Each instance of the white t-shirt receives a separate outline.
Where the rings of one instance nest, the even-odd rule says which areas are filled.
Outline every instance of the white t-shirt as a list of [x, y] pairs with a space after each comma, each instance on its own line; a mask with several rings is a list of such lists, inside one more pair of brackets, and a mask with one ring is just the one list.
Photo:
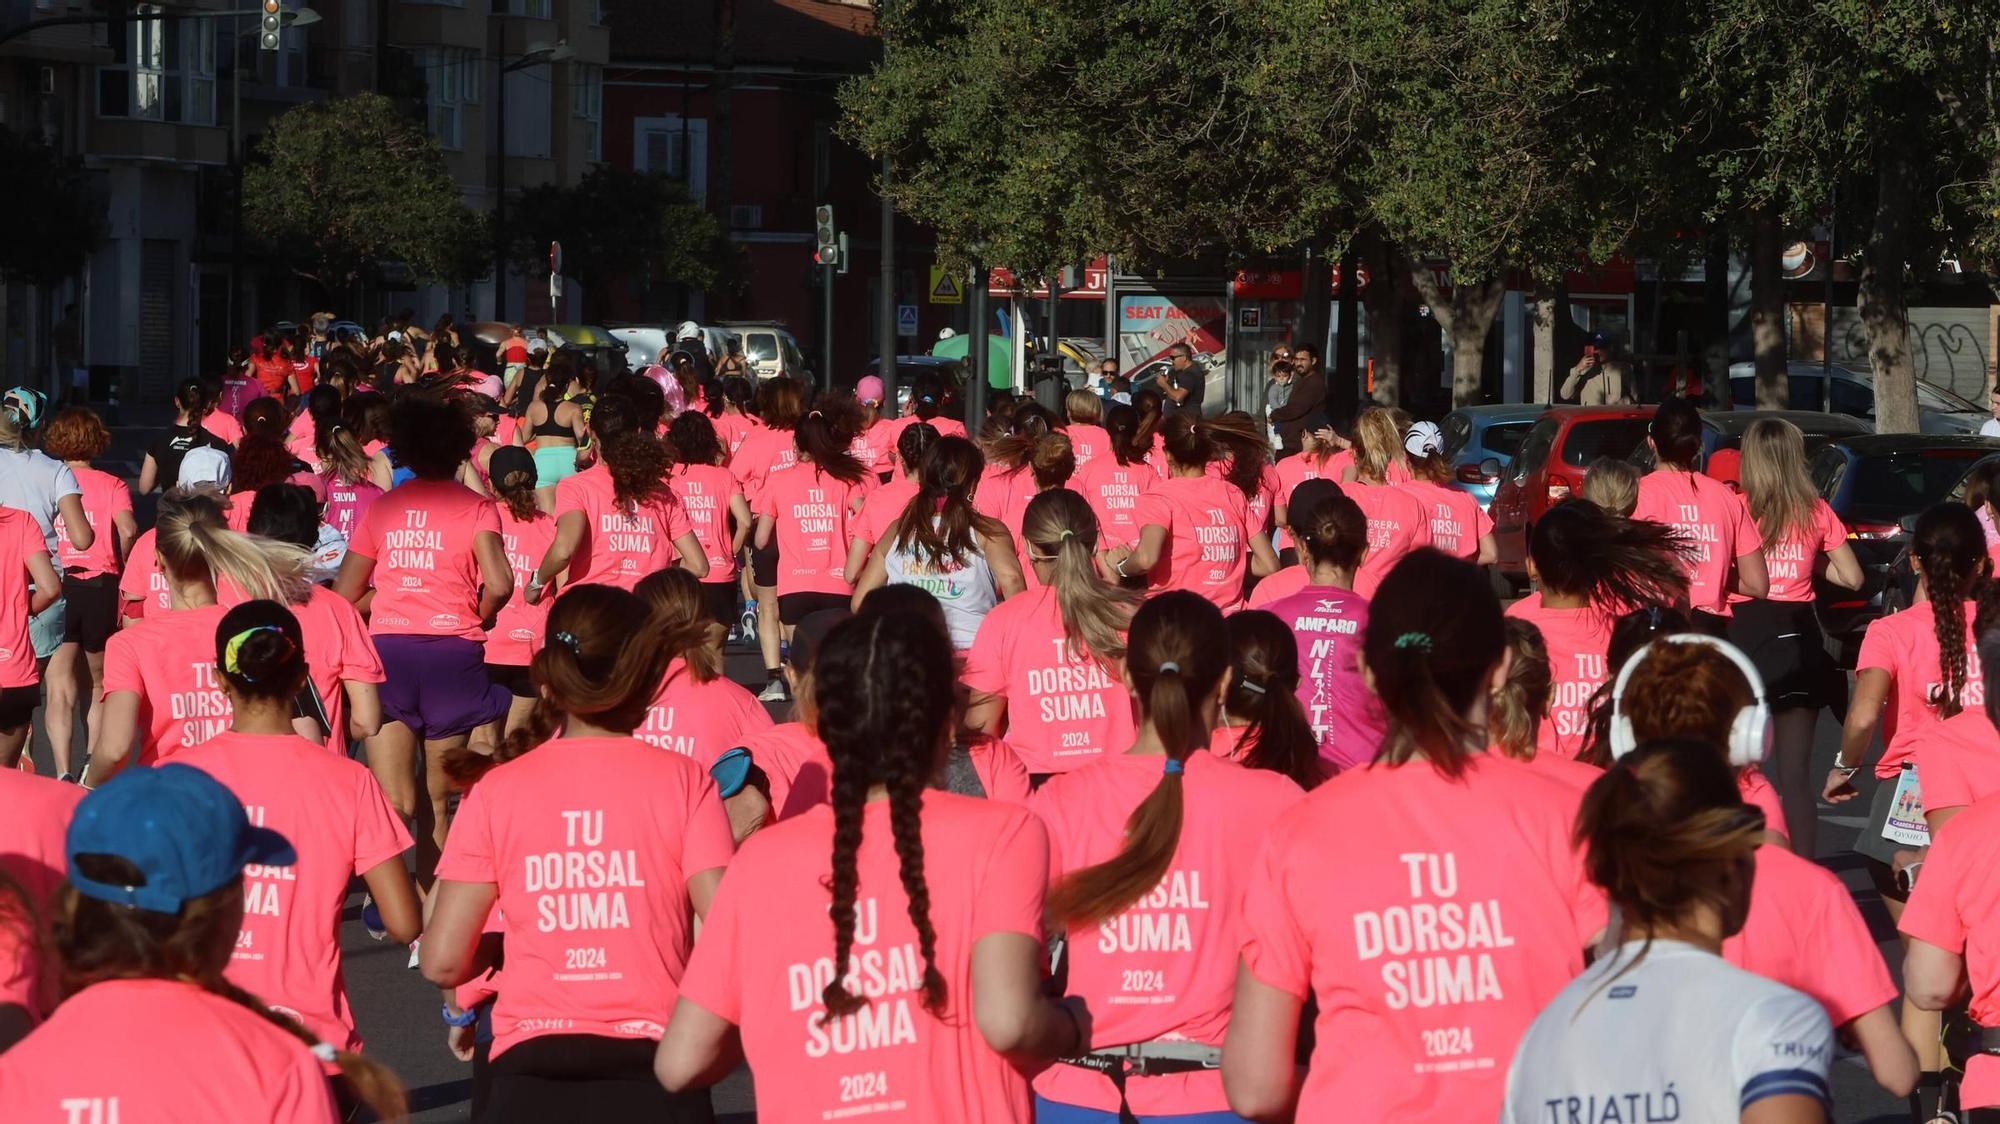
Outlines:
[[1827, 1074], [1834, 1044], [1832, 1027], [1821, 1005], [1802, 993], [1735, 968], [1719, 957], [1683, 942], [1656, 940], [1641, 958], [1642, 942], [1630, 942], [1568, 984], [1532, 1022], [1510, 1066], [1502, 1124], [1547, 1124], [1552, 1120], [1676, 1120], [1684, 1124], [1737, 1124], [1745, 1107], [1768, 1096], [1800, 1094], [1828, 1103]]
[[1986, 419], [1979, 431], [1979, 435], [1983, 437], [2000, 437], [2000, 417]]
[[81, 488], [73, 472], [65, 463], [56, 460], [37, 450], [16, 450], [0, 448], [0, 505], [24, 511], [34, 518], [44, 535], [50, 555], [54, 557], [57, 551], [54, 523], [58, 503], [64, 495], [81, 495]]

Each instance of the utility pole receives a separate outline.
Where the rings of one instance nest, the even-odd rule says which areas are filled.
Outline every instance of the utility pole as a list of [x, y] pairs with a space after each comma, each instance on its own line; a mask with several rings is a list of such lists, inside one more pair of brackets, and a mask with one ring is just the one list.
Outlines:
[[898, 351], [894, 235], [894, 209], [891, 195], [892, 159], [886, 155], [882, 158], [881, 181], [880, 297], [878, 312], [878, 329], [880, 333], [879, 376], [883, 383], [886, 402], [898, 402], [896, 359]]
[[977, 434], [984, 424], [990, 384], [988, 333], [987, 323], [989, 319], [988, 269], [983, 264], [972, 267], [970, 285], [970, 324], [968, 340], [968, 356], [971, 375], [966, 388], [963, 420], [969, 433]]

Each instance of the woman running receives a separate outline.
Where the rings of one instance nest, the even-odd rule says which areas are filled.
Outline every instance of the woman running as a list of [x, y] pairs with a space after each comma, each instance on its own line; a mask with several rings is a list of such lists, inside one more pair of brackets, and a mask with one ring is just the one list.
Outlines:
[[342, 420], [334, 419], [314, 430], [314, 450], [325, 485], [324, 517], [327, 523], [346, 538], [350, 538], [367, 508], [384, 490], [374, 483], [369, 457], [356, 435]]
[[[1371, 604], [1362, 658], [1390, 718], [1390, 733], [1375, 766], [1335, 776], [1277, 819], [1246, 894], [1243, 960], [1222, 1064], [1231, 1109], [1253, 1119], [1279, 1118], [1296, 1106], [1298, 1119], [1461, 1123], [1499, 1116], [1504, 1066], [1536, 1011], [1583, 968], [1583, 951], [1605, 924], [1602, 901], [1588, 885], [1568, 835], [1576, 796], [1523, 764], [1487, 754], [1489, 697], [1505, 669], [1503, 617], [1480, 569], [1433, 551], [1418, 551], [1394, 569]], [[1448, 911], [1462, 920], [1462, 937], [1446, 952], [1431, 938], [1418, 945], [1412, 920]], [[1314, 1046], [1301, 1093], [1295, 1063], [1299, 1016], [1308, 997], [1318, 1000]], [[1329, 893], [1326, 870], [1337, 854], [1341, 889]]]
[[1129, 547], [1137, 543], [1140, 531], [1138, 516], [1140, 498], [1156, 486], [1160, 478], [1145, 458], [1145, 450], [1134, 448], [1139, 415], [1130, 405], [1114, 405], [1105, 415], [1106, 438], [1100, 452], [1087, 463], [1080, 463], [1071, 487], [1090, 505], [1100, 529], [1103, 548]]
[[976, 446], [962, 438], [942, 438], [924, 460], [920, 470], [919, 490], [877, 545], [854, 586], [849, 608], [858, 612], [863, 597], [884, 584], [914, 584], [936, 596], [944, 612], [956, 650], [969, 650], [984, 618], [1001, 600], [1021, 593], [1026, 586], [1016, 559], [1014, 538], [998, 519], [979, 513], [975, 501], [982, 458]]
[[589, 438], [589, 419], [583, 402], [576, 400], [577, 364], [571, 353], [559, 352], [550, 359], [535, 397], [529, 405], [523, 419], [526, 424], [516, 429], [515, 442], [522, 445], [533, 443], [533, 455], [538, 469], [538, 487], [548, 492], [544, 502], [553, 504], [556, 485], [579, 471], [580, 449]]
[[[390, 1070], [321, 1041], [286, 1014], [274, 1011], [226, 978], [253, 892], [245, 873], [277, 876], [296, 861], [293, 846], [275, 831], [251, 825], [240, 802], [223, 784], [196, 768], [167, 765], [122, 776], [79, 803], [68, 833], [69, 879], [55, 913], [52, 942], [65, 1000], [42, 1026], [0, 1057], [0, 1118], [21, 1124], [73, 1124], [77, 1121], [248, 1119], [330, 1124], [343, 1118], [334, 1100], [365, 1106], [382, 1120], [401, 1119], [406, 1108], [403, 1090]], [[339, 1089], [330, 1093], [323, 1059], [340, 1073]], [[84, 1055], [115, 1059], [115, 1064], [76, 1066]]]
[[727, 455], [708, 416], [689, 409], [675, 416], [669, 426], [668, 443], [674, 462], [667, 484], [685, 513], [708, 565], [707, 575], [700, 580], [710, 618], [727, 627], [736, 622], [741, 601], [738, 561], [755, 525], [744, 490], [725, 466]]
[[1269, 611], [1245, 610], [1233, 614], [1225, 621], [1231, 661], [1231, 684], [1222, 701], [1218, 725], [1211, 733], [1209, 745], [1211, 752], [1249, 768], [1278, 773], [1309, 792], [1331, 772], [1321, 761], [1318, 736], [1307, 720], [1298, 696], [1300, 678], [1297, 633]]
[[1281, 774], [1245, 767], [1205, 751], [1231, 685], [1230, 645], [1221, 614], [1212, 603], [1190, 592], [1168, 591], [1145, 603], [1132, 619], [1126, 678], [1140, 717], [1133, 745], [1052, 780], [1029, 800], [1051, 838], [1049, 916], [1064, 935], [1068, 994], [1095, 1013], [1088, 1057], [1070, 1056], [1036, 1079], [1037, 1121], [1101, 1124], [1128, 1114], [1145, 1121], [1230, 1119], [1218, 1064], [1230, 1013], [1235, 951], [1245, 938], [1240, 904], [1269, 824], [1303, 796], [1298, 785]]
[[1637, 504], [1640, 475], [1637, 469], [1627, 461], [1606, 457], [1598, 457], [1588, 468], [1579, 495], [1614, 515], [1624, 518], [1631, 518]]
[[102, 784], [129, 764], [148, 765], [206, 741], [229, 727], [229, 703], [216, 678], [213, 658], [215, 629], [227, 610], [217, 599], [218, 585], [255, 599], [289, 602], [304, 597], [310, 563], [308, 552], [293, 545], [243, 536], [226, 529], [219, 499], [211, 493], [175, 491], [163, 498], [156, 527], [158, 561], [169, 586], [170, 611], [114, 633], [106, 647], [102, 721], [84, 774], [84, 784]]
[[895, 458], [898, 470], [891, 479], [869, 492], [852, 529], [846, 572], [861, 575], [875, 547], [894, 527], [920, 489], [919, 478], [922, 464], [941, 437], [929, 423], [915, 422], [901, 426], [896, 442]]
[[[845, 572], [850, 527], [865, 496], [879, 481], [847, 453], [848, 433], [844, 420], [815, 409], [786, 434], [793, 439], [795, 463], [787, 470], [772, 473], [757, 490], [754, 547], [759, 552], [775, 549], [774, 591], [778, 624], [788, 631], [809, 613], [827, 608], [846, 607], [853, 590], [853, 576]], [[767, 646], [767, 702], [782, 698], [783, 691]]]
[[774, 1124], [821, 1120], [856, 1101], [900, 1105], [903, 1118], [1025, 1124], [1033, 1117], [1025, 1068], [1088, 1048], [1088, 1013], [1041, 995], [1043, 901], [1050, 856], [1047, 831], [1022, 807], [926, 789], [949, 744], [954, 705], [951, 649], [943, 635], [916, 615], [894, 613], [847, 622], [831, 633], [814, 669], [815, 721], [835, 764], [831, 802], [756, 833], [737, 856], [701, 935], [656, 1061], [656, 1075], [671, 1090], [711, 1085], [747, 1058], [755, 1082], [759, 1120]]
[[1039, 586], [997, 604], [980, 623], [961, 677], [971, 696], [964, 727], [1002, 738], [1034, 779], [1083, 766], [1130, 743], [1134, 722], [1122, 680], [1126, 631], [1141, 595], [1104, 581], [1093, 564], [1099, 528], [1088, 506], [1075, 492], [1062, 488], [1036, 497], [1025, 512], [1023, 538], [1031, 565], [1038, 571]]
[[1744, 434], [1741, 469], [1743, 497], [1760, 533], [1769, 587], [1765, 599], [1736, 602], [1730, 637], [1753, 659], [1764, 679], [1773, 715], [1773, 744], [1768, 769], [1782, 800], [1794, 851], [1809, 858], [1815, 855], [1817, 818], [1810, 778], [1810, 755], [1819, 712], [1845, 691], [1840, 672], [1826, 652], [1826, 639], [1814, 604], [1816, 575], [1845, 590], [1859, 590], [1865, 577], [1840, 520], [1818, 494], [1808, 474], [1802, 434], [1791, 422], [1773, 418], [1754, 422]]
[[704, 916], [733, 849], [728, 824], [706, 773], [692, 760], [634, 739], [670, 657], [640, 597], [617, 587], [590, 585], [569, 589], [550, 611], [548, 643], [534, 656], [534, 677], [543, 692], [527, 725], [508, 737], [491, 758], [467, 751], [453, 754], [453, 776], [470, 785], [438, 867], [438, 888], [420, 952], [424, 977], [441, 988], [455, 988], [491, 966], [490, 945], [480, 937], [498, 908], [505, 961], [495, 1008], [490, 1121], [711, 1120], [707, 1095], [668, 1095], [650, 1077], [654, 1046], [683, 978], [696, 917]]
[[1540, 728], [1537, 751], [1567, 758], [1577, 758], [1588, 741], [1590, 702], [1609, 678], [1606, 656], [1616, 615], [1637, 607], [1682, 603], [1686, 588], [1673, 533], [1659, 525], [1614, 517], [1589, 501], [1578, 499], [1555, 505], [1534, 526], [1529, 547], [1529, 573], [1538, 590], [1508, 608], [1507, 615], [1536, 625], [1546, 645], [1553, 687], [1548, 713]]
[[1757, 853], [1747, 919], [1721, 950], [1732, 964], [1817, 998], [1845, 1040], [1860, 1046], [1879, 1082], [1901, 1095], [1916, 1081], [1916, 1064], [1893, 1008], [1896, 990], [1868, 927], [1840, 879], [1789, 848], [1776, 795], [1751, 762], [1764, 751], [1770, 716], [1753, 666], [1721, 640], [1685, 634], [1658, 639], [1631, 658], [1615, 706], [1612, 753], [1621, 755], [1637, 744], [1681, 740], [1702, 745], [1731, 766], [1742, 803], [1762, 814], [1765, 833]]
[[529, 602], [541, 600], [548, 585], [566, 574], [565, 585], [608, 584], [630, 591], [645, 575], [674, 564], [701, 578], [709, 573], [709, 563], [685, 510], [666, 480], [673, 462], [671, 447], [656, 435], [661, 405], [658, 388], [645, 379], [627, 376], [613, 382], [595, 404], [589, 426], [597, 452], [597, 463], [560, 481], [554, 492], [555, 538], [526, 589]]
[[[16, 560], [0, 567], [0, 720], [0, 769], [15, 769], [29, 740], [33, 712], [41, 702], [41, 676], [30, 637], [30, 622], [58, 599], [62, 585], [39, 528], [25, 512], [0, 506], [0, 554]], [[68, 741], [59, 750], [65, 779], [70, 779], [67, 768]]]
[[[758, 390], [759, 415], [763, 424], [748, 434], [732, 452], [730, 467], [754, 513], [761, 512], [762, 492], [768, 480], [796, 466], [797, 448], [794, 431], [803, 412], [803, 389], [797, 381], [783, 376], [763, 382]], [[751, 556], [752, 588], [757, 610], [755, 629], [767, 673], [766, 702], [782, 698], [782, 673], [781, 655], [783, 635], [778, 606], [778, 543], [774, 539], [767, 544], [754, 541]]]
[[[1369, 617], [1369, 601], [1353, 590], [1354, 577], [1366, 550], [1367, 523], [1360, 507], [1329, 482], [1320, 481], [1300, 489], [1288, 510], [1307, 585], [1264, 606], [1294, 633], [1301, 676], [1296, 695], [1317, 738], [1319, 759], [1326, 774], [1348, 769], [1373, 761], [1387, 730], [1387, 716], [1361, 668], [1361, 645]], [[1328, 494], [1314, 501], [1309, 491], [1324, 488]]]
[[540, 564], [555, 540], [558, 521], [541, 505], [538, 472], [529, 451], [515, 446], [496, 450], [491, 468], [502, 546], [513, 577], [513, 591], [498, 612], [485, 643], [483, 659], [489, 679], [507, 690], [511, 700], [502, 733], [510, 733], [525, 723], [537, 695], [530, 672], [534, 652], [545, 642], [545, 624], [550, 606], [548, 597], [531, 604], [525, 594]]
[[1435, 422], [1419, 422], [1411, 426], [1404, 442], [1412, 479], [1404, 488], [1417, 496], [1430, 514], [1429, 537], [1432, 545], [1451, 556], [1489, 566], [1497, 560], [1497, 548], [1493, 535], [1493, 521], [1474, 495], [1455, 486], [1452, 463], [1444, 456], [1444, 435]]
[[87, 689], [86, 746], [100, 723], [105, 644], [119, 625], [119, 578], [138, 533], [130, 490], [121, 478], [90, 466], [109, 447], [111, 435], [94, 412], [81, 406], [58, 412], [44, 436], [44, 450], [66, 464], [78, 482], [85, 519], [91, 528], [91, 548], [77, 551], [71, 544], [59, 511], [57, 523], [58, 564], [61, 571], [60, 593], [65, 604], [63, 641], [48, 663], [46, 677], [45, 730], [58, 776], [72, 780], [71, 752], [79, 687]]
[[1547, 647], [1538, 626], [1522, 618], [1510, 617], [1505, 621], [1508, 658], [1507, 676], [1493, 696], [1489, 738], [1492, 751], [1515, 760], [1526, 762], [1581, 793], [1602, 774], [1602, 769], [1581, 760], [1539, 751], [1540, 729], [1547, 716], [1554, 686]]
[[1723, 483], [1694, 470], [1694, 462], [1700, 456], [1702, 427], [1698, 408], [1687, 398], [1671, 398], [1659, 407], [1649, 425], [1648, 442], [1657, 456], [1657, 467], [1639, 482], [1639, 498], [1632, 517], [1669, 527], [1679, 533], [1687, 544], [1680, 559], [1689, 579], [1689, 603], [1693, 611], [1717, 617], [1730, 617], [1730, 592], [1755, 600], [1766, 597], [1769, 585], [1762, 539], [1745, 503]]
[[896, 445], [902, 426], [882, 416], [885, 389], [881, 379], [871, 375], [857, 381], [854, 394], [859, 408], [855, 434], [850, 443], [849, 452], [869, 471], [886, 483], [895, 467]]
[[1170, 474], [1142, 497], [1137, 515], [1141, 530], [1136, 546], [1106, 550], [1103, 561], [1119, 576], [1144, 575], [1156, 590], [1179, 589], [1200, 593], [1226, 612], [1242, 605], [1246, 575], [1263, 576], [1279, 568], [1266, 537], [1252, 530], [1245, 491], [1232, 481], [1207, 474], [1207, 463], [1236, 449], [1262, 442], [1256, 434], [1177, 413], [1167, 420], [1164, 441]]
[[427, 891], [447, 829], [450, 787], [443, 769], [444, 754], [464, 746], [473, 731], [509, 713], [510, 693], [490, 680], [485, 669], [483, 621], [492, 619], [513, 593], [513, 578], [493, 504], [460, 485], [454, 477], [474, 442], [470, 419], [458, 406], [417, 395], [400, 400], [391, 419], [397, 459], [415, 473], [415, 478], [377, 499], [358, 523], [334, 590], [364, 611], [387, 677], [381, 692], [384, 724], [367, 745], [368, 761], [397, 812], [415, 826], [418, 885]]
[[755, 392], [750, 380], [742, 377], [724, 377], [721, 381], [721, 392], [710, 398], [706, 410], [728, 455], [732, 459], [747, 437], [755, 430], [763, 428], [764, 424], [754, 411]]
[[1347, 465], [1351, 465], [1353, 457], [1347, 443], [1334, 436], [1333, 424], [1325, 413], [1306, 419], [1300, 434], [1301, 448], [1299, 452], [1278, 461], [1274, 465], [1279, 481], [1277, 499], [1273, 513], [1275, 524], [1282, 529], [1289, 524], [1288, 507], [1301, 484], [1313, 480], [1326, 480], [1337, 484]]
[[174, 397], [175, 419], [172, 425], [162, 430], [143, 454], [137, 485], [140, 495], [151, 494], [154, 490], [173, 487], [178, 480], [180, 462], [187, 452], [198, 447], [210, 447], [227, 451], [230, 444], [209, 430], [206, 424], [211, 419], [209, 394], [206, 385], [197, 379], [186, 379], [176, 389]]
[[1076, 469], [1080, 472], [1100, 457], [1111, 455], [1113, 438], [1102, 422], [1104, 418], [1104, 402], [1097, 394], [1085, 389], [1070, 390], [1063, 400], [1069, 421], [1062, 429], [1070, 440], [1074, 453]]
[[1410, 478], [1403, 436], [1390, 409], [1377, 406], [1363, 412], [1356, 423], [1357, 441], [1352, 480], [1342, 484], [1342, 490], [1362, 509], [1368, 520], [1369, 550], [1355, 579], [1356, 591], [1369, 598], [1389, 572], [1410, 552], [1430, 543], [1430, 515], [1418, 494], [1406, 486]]
[[[908, 417], [937, 428], [941, 436], [969, 437], [963, 422], [947, 413], [947, 408], [956, 408], [956, 399], [948, 393], [942, 380], [937, 375], [924, 373], [911, 380], [908, 404]], [[905, 424], [914, 424], [906, 419]]]
[[293, 700], [308, 682], [307, 643], [297, 617], [273, 601], [245, 601], [223, 615], [212, 638], [216, 675], [231, 706], [230, 729], [174, 757], [224, 783], [260, 825], [293, 840], [298, 858], [290, 869], [254, 868], [245, 871], [243, 924], [228, 965], [229, 981], [299, 1021], [317, 1039], [351, 1052], [362, 1049], [344, 983], [338, 932], [350, 881], [360, 875], [390, 935], [404, 945], [417, 939], [422, 925], [420, 905], [401, 857], [412, 841], [366, 766], [298, 736], [293, 729]]
[[667, 568], [643, 579], [635, 591], [647, 605], [659, 644], [671, 655], [643, 722], [632, 736], [652, 745], [690, 757], [705, 770], [711, 770], [725, 752], [773, 725], [767, 712], [751, 693], [724, 676], [721, 643], [727, 627], [712, 619], [700, 583], [685, 571]]
[[1712, 752], [1680, 743], [1663, 743], [1617, 763], [1586, 795], [1576, 829], [1577, 843], [1587, 848], [1589, 876], [1615, 903], [1620, 923], [1616, 948], [1562, 990], [1527, 1030], [1508, 1072], [1504, 1124], [1543, 1124], [1554, 1105], [1616, 1105], [1639, 1118], [1705, 1120], [1768, 1124], [1817, 1124], [1826, 1119], [1834, 1039], [1826, 1014], [1809, 997], [1731, 966], [1721, 956], [1723, 941], [1742, 926], [1751, 904], [1750, 869], [1759, 834], [1755, 815], [1731, 799], [1729, 772]]
[[[1207, 468], [1210, 473], [1229, 480], [1244, 491], [1252, 531], [1269, 539], [1273, 530], [1272, 520], [1280, 499], [1282, 483], [1270, 459], [1271, 451], [1264, 443], [1239, 442], [1224, 450], [1223, 457], [1211, 460]], [[1245, 433], [1257, 432], [1257, 422], [1248, 412], [1230, 411], [1217, 418], [1217, 422]]]

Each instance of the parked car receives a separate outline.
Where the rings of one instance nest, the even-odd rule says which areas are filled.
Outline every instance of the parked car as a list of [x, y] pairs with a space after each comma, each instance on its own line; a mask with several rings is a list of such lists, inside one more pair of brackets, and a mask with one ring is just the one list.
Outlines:
[[[1849, 415], [1805, 410], [1736, 410], [1702, 412], [1702, 449], [1694, 465], [1698, 471], [1707, 469], [1710, 456], [1720, 450], [1740, 450], [1745, 432], [1757, 420], [1772, 418], [1788, 421], [1801, 430], [1808, 462], [1823, 448], [1834, 439], [1871, 434], [1873, 429], [1865, 422]], [[1628, 459], [1643, 472], [1651, 471], [1657, 463], [1653, 449], [1642, 441]]]
[[[1991, 414], [1982, 408], [1939, 387], [1919, 382], [1916, 387], [1921, 431], [1933, 434], [1976, 433]], [[1833, 378], [1831, 411], [1871, 421], [1875, 418], [1874, 375], [1836, 365], [1832, 369]], [[1818, 411], [1823, 403], [1821, 364], [1809, 361], [1794, 361], [1787, 364], [1789, 404], [1792, 409]], [[1742, 362], [1729, 366], [1732, 401], [1739, 407], [1753, 407], [1756, 403], [1754, 363]]]
[[1864, 584], [1858, 592], [1821, 587], [1819, 602], [1823, 625], [1846, 657], [1856, 651], [1866, 625], [1884, 612], [1884, 592], [1895, 584], [1891, 572], [1908, 542], [1907, 520], [1960, 491], [1964, 479], [1979, 461], [2000, 452], [2000, 440], [1962, 435], [1912, 434], [1871, 434], [1832, 441], [1820, 450], [1809, 466], [1814, 485], [1847, 529], [1849, 543], [1864, 571]]
[[[894, 413], [900, 417], [909, 400], [913, 380], [920, 376], [935, 376], [941, 380], [947, 397], [956, 403], [963, 388], [964, 374], [962, 361], [954, 358], [935, 356], [900, 355], [896, 357], [897, 401]], [[880, 359], [876, 356], [866, 367], [865, 375], [880, 376]], [[853, 386], [853, 380], [837, 380], [835, 384], [847, 390]]]
[[[656, 363], [661, 352], [669, 348], [675, 341], [674, 334], [679, 324], [658, 325], [613, 325], [608, 331], [624, 344], [628, 366], [636, 372]], [[736, 338], [733, 332], [719, 327], [705, 326], [701, 329], [704, 339], [704, 346], [712, 358], [718, 361], [727, 354], [730, 341]]]
[[764, 379], [786, 376], [803, 380], [808, 378], [806, 361], [799, 345], [787, 327], [774, 321], [726, 321], [718, 325], [733, 332], [741, 339], [744, 357], [756, 377]]
[[1498, 551], [1497, 569], [1510, 579], [1525, 580], [1528, 535], [1536, 519], [1551, 506], [1567, 497], [1580, 486], [1587, 466], [1602, 455], [1623, 460], [1643, 441], [1654, 410], [1653, 406], [1564, 406], [1548, 409], [1530, 429], [1497, 486], [1490, 507]]
[[1490, 506], [1498, 483], [1520, 449], [1530, 429], [1546, 410], [1545, 406], [1534, 404], [1507, 404], [1468, 407], [1452, 411], [1440, 423], [1445, 442], [1444, 453], [1454, 464], [1454, 485], [1478, 499], [1482, 506]]
[[564, 324], [540, 326], [540, 330], [551, 345], [558, 349], [580, 352], [597, 363], [600, 386], [611, 377], [629, 370], [626, 346], [608, 329], [598, 325]]

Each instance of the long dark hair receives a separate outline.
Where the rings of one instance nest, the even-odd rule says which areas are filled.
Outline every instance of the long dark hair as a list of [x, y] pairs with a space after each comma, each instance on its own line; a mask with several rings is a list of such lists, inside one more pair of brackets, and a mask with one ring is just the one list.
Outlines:
[[1986, 605], [1991, 566], [1982, 529], [1971, 508], [1955, 501], [1935, 505], [1919, 516], [1910, 544], [1910, 555], [1920, 566], [1933, 610], [1935, 639], [1939, 649], [1941, 678], [1927, 700], [1944, 719], [1960, 712], [1970, 671], [1964, 601], [1979, 599], [1981, 617], [1988, 616]]
[[[672, 495], [665, 478], [673, 462], [670, 446], [655, 435], [646, 417], [647, 404], [636, 395], [626, 392], [621, 380], [600, 397], [593, 407], [589, 428], [597, 439], [601, 456], [612, 479], [615, 505], [630, 515], [639, 505], [664, 500]], [[659, 390], [647, 380], [634, 380], [652, 388], [656, 396]]]
[[1110, 450], [1118, 465], [1129, 466], [1145, 463], [1145, 458], [1150, 451], [1150, 434], [1143, 444], [1137, 440], [1140, 421], [1138, 411], [1131, 405], [1120, 403], [1112, 405], [1105, 413], [1103, 423], [1109, 437]]
[[814, 409], [798, 420], [794, 429], [794, 442], [801, 461], [809, 461], [818, 472], [850, 484], [861, 484], [869, 477], [868, 469], [850, 452], [851, 443], [858, 430], [858, 419], [850, 408], [845, 408], [839, 403], [829, 401], [823, 407]]
[[1300, 679], [1296, 639], [1292, 631], [1274, 613], [1249, 609], [1233, 614], [1225, 620], [1235, 679], [1223, 703], [1229, 716], [1250, 720], [1241, 737], [1239, 761], [1246, 766], [1282, 774], [1306, 789], [1314, 788], [1323, 778], [1318, 756], [1318, 742], [1296, 693]]
[[815, 657], [813, 725], [834, 764], [830, 797], [834, 820], [830, 886], [834, 944], [833, 972], [820, 995], [828, 1020], [858, 1011], [867, 1001], [847, 988], [854, 939], [864, 812], [869, 790], [878, 783], [887, 789], [890, 827], [909, 915], [924, 963], [921, 985], [922, 1005], [935, 1015], [944, 1009], [947, 985], [936, 964], [937, 937], [931, 918], [922, 831], [922, 808], [926, 786], [936, 772], [954, 714], [955, 685], [951, 645], [935, 626], [912, 613], [895, 612], [859, 617], [834, 628]]
[[940, 432], [927, 422], [913, 422], [904, 426], [897, 438], [896, 454], [910, 477], [916, 476], [924, 459], [940, 439]]
[[1529, 550], [1543, 588], [1562, 595], [1587, 597], [1592, 604], [1605, 609], [1687, 603], [1688, 579], [1679, 561], [1683, 541], [1675, 530], [1648, 521], [1628, 519], [1613, 514], [1587, 499], [1568, 499], [1547, 511], [1531, 530]]
[[722, 446], [713, 424], [707, 415], [695, 410], [685, 410], [675, 416], [668, 429], [668, 439], [674, 461], [678, 464], [711, 466], [718, 463], [722, 455]]
[[1202, 701], [1212, 695], [1229, 667], [1227, 635], [1221, 613], [1209, 600], [1185, 591], [1169, 591], [1152, 598], [1134, 615], [1129, 637], [1127, 672], [1136, 689], [1143, 721], [1151, 726], [1165, 748], [1169, 764], [1152, 792], [1128, 817], [1122, 850], [1106, 861], [1070, 873], [1050, 890], [1047, 908], [1051, 917], [1067, 927], [1087, 925], [1119, 914], [1157, 886], [1171, 864], [1184, 822], [1182, 761], [1208, 744], [1209, 731], [1202, 717]]
[[1374, 596], [1363, 640], [1363, 657], [1389, 719], [1389, 732], [1377, 762], [1397, 766], [1421, 757], [1446, 776], [1462, 776], [1472, 755], [1485, 747], [1487, 731], [1465, 717], [1486, 691], [1490, 675], [1502, 656], [1505, 640], [1501, 608], [1481, 568], [1425, 547], [1406, 556], [1391, 571]]
[[942, 569], [959, 567], [980, 551], [979, 536], [1004, 533], [1004, 526], [973, 508], [972, 498], [984, 467], [984, 457], [969, 439], [949, 436], [940, 438], [921, 463], [918, 474], [919, 490], [898, 518], [891, 539], [897, 550], [910, 552], [920, 563]]

